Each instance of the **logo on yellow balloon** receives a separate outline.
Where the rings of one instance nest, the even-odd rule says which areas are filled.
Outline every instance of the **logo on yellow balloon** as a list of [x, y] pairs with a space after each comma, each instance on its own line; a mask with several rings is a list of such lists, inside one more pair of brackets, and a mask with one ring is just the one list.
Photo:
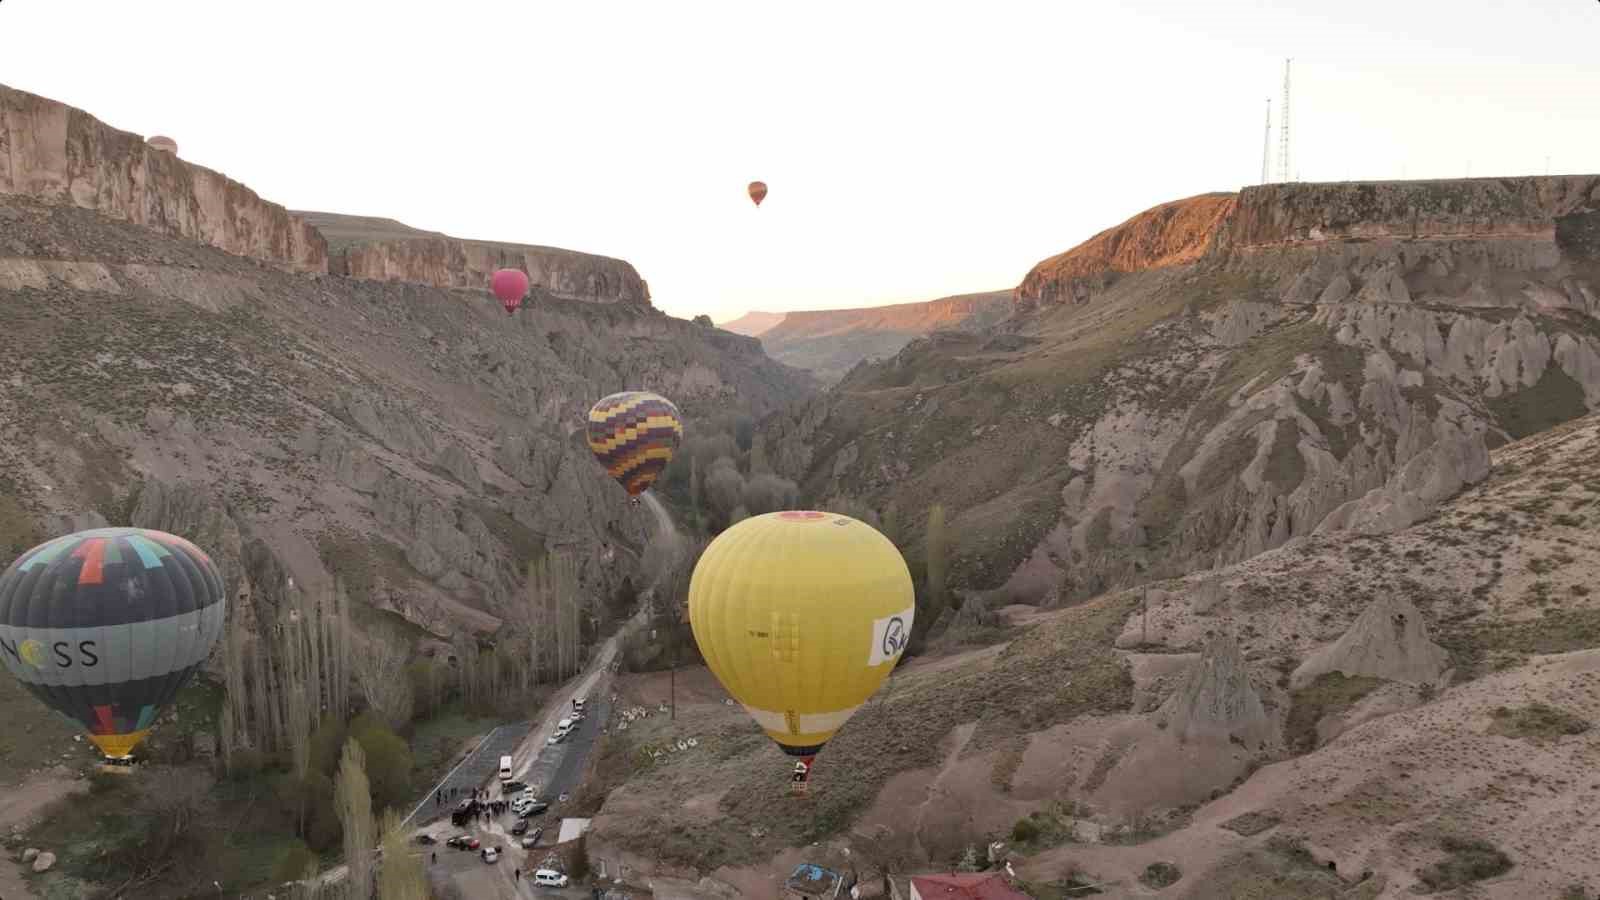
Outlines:
[[33, 667], [37, 668], [43, 665], [46, 659], [45, 645], [35, 640], [29, 639], [21, 642], [18, 648], [18, 655], [22, 661]]

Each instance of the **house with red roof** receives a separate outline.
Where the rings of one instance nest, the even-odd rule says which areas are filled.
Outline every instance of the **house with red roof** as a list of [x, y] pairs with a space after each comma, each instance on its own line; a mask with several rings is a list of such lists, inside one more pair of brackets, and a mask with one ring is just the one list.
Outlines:
[[910, 900], [1033, 900], [1028, 895], [1014, 889], [1000, 872], [983, 873], [959, 873], [917, 876], [910, 879]]

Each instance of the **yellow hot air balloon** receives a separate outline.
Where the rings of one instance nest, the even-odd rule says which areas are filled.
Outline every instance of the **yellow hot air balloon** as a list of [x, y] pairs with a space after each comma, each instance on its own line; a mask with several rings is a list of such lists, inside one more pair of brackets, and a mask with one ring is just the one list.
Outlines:
[[693, 572], [689, 593], [689, 615], [694, 638], [712, 673], [785, 753], [797, 759], [793, 780], [802, 791], [814, 756], [879, 687], [900, 658], [910, 637], [915, 609], [912, 578], [895, 544], [866, 524], [844, 515], [812, 511], [783, 511], [746, 519], [723, 532], [706, 548]]

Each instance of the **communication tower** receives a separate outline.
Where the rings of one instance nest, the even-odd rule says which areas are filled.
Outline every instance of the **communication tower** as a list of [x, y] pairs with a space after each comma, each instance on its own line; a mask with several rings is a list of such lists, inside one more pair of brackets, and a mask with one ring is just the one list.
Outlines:
[[1280, 115], [1279, 166], [1279, 181], [1284, 182], [1290, 181], [1290, 78], [1292, 58], [1285, 60], [1283, 91], [1283, 97]]

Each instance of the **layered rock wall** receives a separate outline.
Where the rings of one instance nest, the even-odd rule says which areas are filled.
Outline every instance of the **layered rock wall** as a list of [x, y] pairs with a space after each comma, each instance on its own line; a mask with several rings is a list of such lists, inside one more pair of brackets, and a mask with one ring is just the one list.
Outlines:
[[0, 85], [0, 194], [18, 194], [50, 203], [65, 203], [157, 229], [169, 234], [209, 244], [234, 254], [256, 258], [299, 271], [325, 272], [328, 264], [327, 245], [320, 232], [282, 207], [264, 200], [247, 187], [226, 177], [148, 146], [140, 136], [112, 128], [82, 110]]
[[1553, 256], [1558, 245], [1568, 253], [1585, 250], [1592, 259], [1600, 249], [1600, 176], [1578, 175], [1457, 180], [1337, 183], [1293, 183], [1246, 187], [1237, 194], [1208, 194], [1160, 205], [1035, 266], [1014, 291], [1014, 301], [1021, 307], [1067, 302], [1084, 303], [1116, 275], [1208, 260], [1218, 262], [1260, 251], [1379, 240], [1482, 241], [1494, 239], [1535, 240]]
[[1300, 183], [1254, 186], [1240, 191], [1234, 208], [1216, 231], [1215, 252], [1306, 242], [1388, 238], [1419, 239], [1530, 237], [1553, 239], [1558, 219], [1600, 204], [1600, 176], [1555, 176], [1487, 179], [1352, 183]]
[[368, 280], [402, 281], [438, 287], [483, 289], [496, 269], [515, 268], [528, 273], [532, 287], [555, 297], [601, 303], [649, 304], [648, 287], [633, 266], [622, 260], [554, 248], [475, 242], [443, 237], [422, 237], [355, 244], [334, 254], [332, 272]]

